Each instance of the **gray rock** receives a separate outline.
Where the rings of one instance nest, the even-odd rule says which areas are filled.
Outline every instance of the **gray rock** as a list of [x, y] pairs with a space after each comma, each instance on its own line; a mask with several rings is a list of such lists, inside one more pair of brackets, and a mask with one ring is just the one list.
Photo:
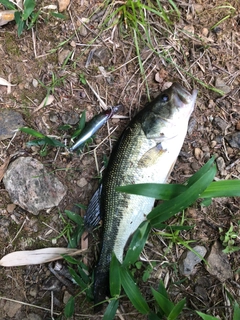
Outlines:
[[61, 66], [64, 62], [66, 58], [67, 58], [71, 51], [67, 49], [65, 49], [63, 50], [58, 53], [58, 61]]
[[101, 65], [109, 65], [110, 60], [111, 56], [109, 51], [108, 48], [104, 47], [99, 47], [101, 48], [96, 49], [93, 54], [93, 57], [98, 59], [101, 63]]
[[4, 140], [10, 138], [12, 138], [16, 130], [24, 125], [24, 121], [21, 114], [18, 112], [11, 109], [1, 109], [0, 107], [0, 140]]
[[223, 248], [220, 242], [216, 241], [213, 245], [211, 249], [211, 251], [209, 255], [206, 259], [207, 262], [206, 267], [207, 270], [210, 274], [215, 276], [222, 282], [226, 281], [228, 279], [233, 277], [233, 273], [231, 269], [231, 266], [228, 259], [227, 254], [226, 254], [222, 252]]
[[79, 114], [73, 111], [69, 111], [71, 112], [67, 112], [62, 115], [62, 120], [64, 124], [74, 125], [78, 123], [79, 119], [80, 119]]
[[225, 161], [224, 161], [223, 157], [218, 157], [216, 160], [217, 167], [219, 171], [222, 176], [226, 175], [227, 173], [225, 169], [226, 167]]
[[3, 181], [6, 189], [11, 197], [12, 202], [18, 205], [24, 209], [36, 215], [38, 214], [40, 210], [48, 209], [58, 205], [65, 195], [66, 194], [66, 190], [62, 183], [55, 177], [47, 172], [42, 163], [37, 160], [30, 157], [20, 157], [10, 164], [4, 175]]
[[190, 251], [184, 252], [179, 263], [179, 268], [182, 275], [188, 276], [194, 273], [194, 269], [196, 265], [196, 264], [200, 263], [202, 259], [205, 255], [207, 251], [205, 247], [198, 245], [192, 248], [192, 249], [198, 253], [201, 257], [197, 256], [194, 252]]
[[213, 123], [216, 127], [224, 132], [228, 125], [228, 123], [221, 118], [219, 117], [215, 117]]
[[228, 142], [232, 148], [236, 148], [240, 149], [240, 132], [235, 132], [235, 133], [227, 135], [225, 137]]

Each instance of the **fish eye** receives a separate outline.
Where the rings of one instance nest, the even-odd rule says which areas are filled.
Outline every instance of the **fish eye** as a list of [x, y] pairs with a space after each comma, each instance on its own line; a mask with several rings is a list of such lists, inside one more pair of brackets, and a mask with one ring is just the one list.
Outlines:
[[169, 100], [169, 99], [168, 95], [164, 94], [161, 96], [162, 103], [163, 102], [168, 102]]

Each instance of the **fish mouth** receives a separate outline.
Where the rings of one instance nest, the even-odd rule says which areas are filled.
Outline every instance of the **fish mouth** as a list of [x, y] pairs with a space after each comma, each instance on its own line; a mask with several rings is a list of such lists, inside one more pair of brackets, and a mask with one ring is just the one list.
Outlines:
[[198, 90], [194, 89], [191, 95], [191, 93], [190, 93], [184, 88], [179, 84], [177, 83], [173, 83], [171, 87], [171, 88], [175, 94], [177, 94], [179, 99], [185, 104], [189, 104], [191, 102], [195, 103], [197, 95]]
[[197, 96], [198, 90], [194, 89], [192, 93], [190, 93], [178, 83], [173, 83], [171, 87], [169, 88], [171, 88], [174, 99], [176, 99], [176, 105], [181, 108], [182, 107], [186, 107], [190, 108], [190, 112], [192, 113]]

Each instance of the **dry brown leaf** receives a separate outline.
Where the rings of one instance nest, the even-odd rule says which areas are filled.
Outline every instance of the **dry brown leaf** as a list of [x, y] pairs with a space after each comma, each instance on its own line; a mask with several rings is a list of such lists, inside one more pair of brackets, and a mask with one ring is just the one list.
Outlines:
[[71, 256], [83, 254], [82, 253], [87, 250], [83, 249], [58, 248], [53, 247], [51, 248], [47, 248], [35, 250], [31, 250], [19, 251], [13, 252], [6, 255], [0, 260], [0, 266], [9, 267], [14, 266], [33, 265], [45, 263], [64, 258], [60, 255], [66, 254]]
[[3, 78], [0, 77], [0, 85], [5, 86], [16, 86], [16, 84], [12, 84], [8, 81]]
[[55, 99], [53, 95], [48, 95], [50, 96], [46, 96], [43, 100], [40, 105], [33, 110], [33, 114], [34, 113], [38, 111], [45, 106], [50, 105], [54, 100]]

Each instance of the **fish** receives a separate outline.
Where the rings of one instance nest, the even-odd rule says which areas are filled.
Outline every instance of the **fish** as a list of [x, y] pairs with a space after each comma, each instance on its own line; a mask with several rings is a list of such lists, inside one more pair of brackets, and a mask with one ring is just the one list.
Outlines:
[[123, 107], [122, 105], [118, 105], [109, 109], [98, 114], [91, 119], [86, 125], [81, 132], [79, 136], [77, 141], [74, 144], [69, 150], [71, 152], [75, 151], [77, 149], [82, 145], [98, 131], [113, 115], [120, 111]]
[[[189, 119], [193, 111], [197, 95], [197, 89], [190, 93], [178, 83], [173, 83], [170, 88], [164, 91], [142, 109], [130, 122], [113, 148], [106, 171], [103, 176], [101, 184], [90, 201], [85, 217], [85, 224], [88, 229], [95, 226], [101, 218], [103, 220], [101, 246], [99, 258], [94, 270], [94, 283], [93, 290], [95, 306], [101, 304], [109, 293], [109, 269], [113, 251], [119, 262], [123, 261], [124, 249], [129, 238], [147, 218], [147, 214], [151, 211], [154, 205], [154, 199], [148, 197], [123, 193], [116, 191], [116, 187], [132, 184], [147, 183], [166, 183], [173, 168], [182, 146], [187, 132]], [[99, 311], [100, 307], [95, 307], [95, 311]]]

